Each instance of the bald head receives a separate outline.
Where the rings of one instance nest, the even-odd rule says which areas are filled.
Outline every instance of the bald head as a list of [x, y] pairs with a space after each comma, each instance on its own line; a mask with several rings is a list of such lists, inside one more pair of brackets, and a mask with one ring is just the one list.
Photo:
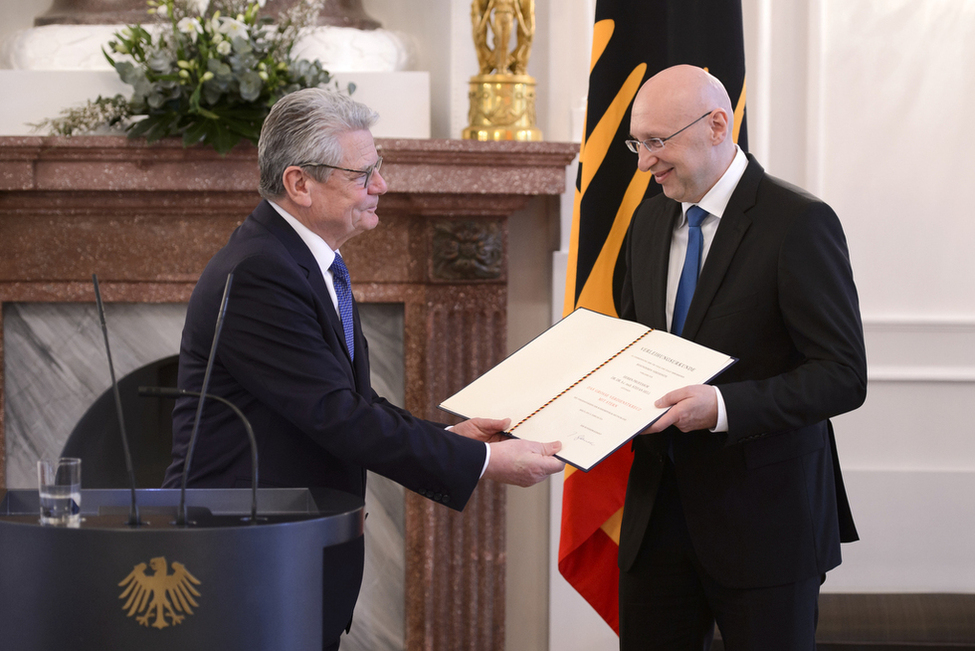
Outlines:
[[656, 138], [665, 140], [663, 147], [652, 152], [640, 146], [640, 170], [650, 170], [668, 197], [679, 201], [698, 202], [729, 167], [736, 151], [732, 136], [733, 112], [729, 96], [721, 82], [702, 68], [686, 65], [680, 65], [663, 70], [646, 81], [634, 100], [631, 118], [631, 135], [639, 141]]
[[697, 116], [714, 109], [721, 109], [727, 114], [729, 127], [732, 126], [733, 112], [729, 95], [719, 80], [704, 69], [688, 65], [678, 65], [661, 71], [646, 81], [638, 93], [634, 105], [634, 116], [641, 110], [671, 110], [683, 113], [685, 117]]

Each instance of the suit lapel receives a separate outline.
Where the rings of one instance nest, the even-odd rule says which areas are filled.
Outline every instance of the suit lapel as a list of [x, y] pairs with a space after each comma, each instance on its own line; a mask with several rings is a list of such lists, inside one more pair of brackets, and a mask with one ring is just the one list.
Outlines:
[[749, 155], [749, 163], [730, 200], [720, 221], [699, 278], [692, 301], [689, 308], [682, 335], [686, 338], [693, 339], [701, 325], [729, 268], [740, 243], [751, 224], [751, 219], [746, 213], [755, 204], [758, 185], [764, 174], [764, 169]]
[[667, 331], [668, 327], [666, 307], [669, 258], [673, 233], [681, 216], [681, 204], [674, 202], [668, 201], [669, 210], [663, 215], [661, 219], [655, 220], [655, 226], [650, 238], [650, 246], [648, 250], [648, 259], [650, 263], [650, 273], [648, 277], [653, 279], [650, 289], [651, 295], [652, 316], [648, 325], [656, 329]]
[[285, 247], [296, 263], [304, 272], [312, 289], [322, 303], [321, 311], [335, 335], [342, 344], [342, 348], [348, 361], [352, 362], [346, 347], [342, 324], [333, 305], [319, 264], [299, 235], [267, 201], [262, 201], [252, 215], [257, 221], [265, 226]]

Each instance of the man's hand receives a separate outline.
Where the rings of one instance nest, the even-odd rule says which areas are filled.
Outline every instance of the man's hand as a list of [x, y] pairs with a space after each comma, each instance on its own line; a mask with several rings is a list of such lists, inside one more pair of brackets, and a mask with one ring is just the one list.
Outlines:
[[655, 406], [659, 408], [671, 407], [669, 411], [643, 433], [657, 433], [673, 425], [683, 432], [713, 429], [717, 424], [717, 400], [714, 388], [708, 385], [691, 385], [670, 392], [656, 401]]
[[564, 463], [553, 456], [563, 447], [560, 442], [541, 443], [518, 439], [510, 439], [504, 441], [491, 443], [491, 456], [483, 477], [504, 483], [524, 487], [529, 487], [543, 480], [548, 476], [564, 469]]
[[510, 426], [511, 420], [507, 419], [472, 418], [457, 424], [449, 428], [452, 432], [469, 438], [489, 443], [508, 439], [502, 433]]

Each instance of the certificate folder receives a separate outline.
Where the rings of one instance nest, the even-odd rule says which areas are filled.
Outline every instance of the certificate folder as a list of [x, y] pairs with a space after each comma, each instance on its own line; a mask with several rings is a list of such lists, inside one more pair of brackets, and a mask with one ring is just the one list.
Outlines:
[[511, 418], [510, 436], [540, 442], [561, 441], [563, 446], [557, 458], [586, 472], [667, 412], [653, 405], [656, 400], [671, 391], [688, 385], [708, 383], [738, 360], [664, 331], [579, 308], [440, 405], [441, 409], [462, 417]]

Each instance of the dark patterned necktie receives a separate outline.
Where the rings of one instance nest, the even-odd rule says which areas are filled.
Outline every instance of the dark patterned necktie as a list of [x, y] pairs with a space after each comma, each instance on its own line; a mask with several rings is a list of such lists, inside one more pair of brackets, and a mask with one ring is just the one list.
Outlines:
[[671, 329], [672, 334], [681, 335], [689, 308], [696, 286], [700, 270], [703, 247], [703, 237], [701, 226], [708, 214], [705, 210], [695, 205], [687, 209], [688, 227], [688, 237], [687, 250], [683, 267], [679, 281]]
[[335, 290], [346, 343], [351, 358], [354, 359], [353, 310], [353, 299], [351, 289], [349, 272], [340, 254], [336, 253], [333, 262], [330, 267], [333, 277], [333, 283]]

